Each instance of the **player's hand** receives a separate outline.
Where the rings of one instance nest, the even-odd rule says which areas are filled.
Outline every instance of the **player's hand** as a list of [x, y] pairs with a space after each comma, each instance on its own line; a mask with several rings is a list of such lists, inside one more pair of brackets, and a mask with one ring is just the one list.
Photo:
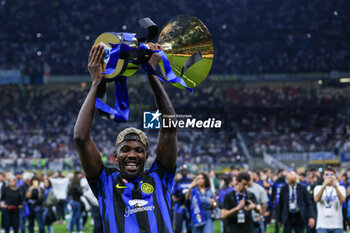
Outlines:
[[243, 207], [244, 209], [245, 204], [245, 200], [240, 200], [239, 205], [238, 203], [237, 207], [240, 211]]
[[245, 206], [245, 211], [249, 211], [255, 209], [256, 207], [254, 203], [250, 200], [248, 200], [249, 204], [248, 206]]
[[332, 182], [333, 187], [335, 187], [335, 189], [338, 185], [338, 181], [335, 179], [333, 179]]
[[315, 225], [315, 219], [313, 218], [309, 218], [308, 222], [308, 226], [311, 228], [313, 228]]
[[[149, 61], [149, 64], [155, 69], [157, 65], [160, 61], [161, 60], [161, 56], [157, 53], [153, 53]], [[148, 45], [149, 46], [151, 50], [164, 50], [162, 46], [158, 44], [156, 44], [149, 42]]]
[[181, 199], [177, 197], [178, 196], [172, 195], [172, 200], [173, 202], [177, 202]]
[[190, 187], [191, 188], [198, 186], [197, 185], [197, 178], [196, 178], [191, 182]]
[[100, 82], [103, 77], [103, 61], [105, 53], [105, 50], [103, 46], [101, 45], [96, 45], [98, 46], [93, 46], [90, 52], [88, 64], [88, 69], [93, 82], [98, 83]]

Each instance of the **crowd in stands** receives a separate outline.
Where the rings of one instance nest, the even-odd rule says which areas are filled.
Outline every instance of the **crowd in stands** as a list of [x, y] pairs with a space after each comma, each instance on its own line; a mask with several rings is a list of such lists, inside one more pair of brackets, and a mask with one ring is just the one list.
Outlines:
[[43, 73], [43, 68], [45, 63], [51, 67], [51, 73], [56, 75], [63, 74], [87, 74], [86, 63], [89, 49], [98, 35], [103, 32], [137, 32], [141, 34], [146, 34], [140, 28], [136, 20], [148, 16], [161, 27], [172, 17], [182, 14], [194, 15], [203, 21], [207, 26], [213, 38], [215, 57], [212, 73], [224, 74], [296, 73], [303, 72], [329, 72], [333, 70], [348, 71], [350, 67], [347, 37], [350, 31], [348, 10], [350, 10], [346, 0], [334, 1], [329, 0], [297, 1], [290, 2], [266, 0], [267, 1], [249, 0], [208, 2], [203, 0], [189, 2], [184, 0], [175, 2], [163, 1], [149, 1], [127, 2], [107, 0], [99, 1], [41, 1], [2, 0], [0, 6], [0, 21], [2, 26], [0, 30], [0, 44], [4, 50], [0, 60], [0, 69], [16, 68], [33, 77]]
[[[343, 108], [349, 103], [348, 91], [344, 90], [338, 92], [334, 90], [332, 95], [327, 95], [328, 91], [317, 89], [308, 90], [298, 87], [228, 87], [205, 85], [195, 89], [193, 96], [184, 90], [168, 86], [168, 93], [173, 102], [178, 114], [190, 114], [194, 118], [205, 120], [211, 117], [222, 121], [222, 129], [179, 129], [179, 162], [189, 161], [194, 163], [209, 162], [219, 163], [228, 161], [247, 162], [237, 137], [238, 132], [246, 136], [246, 142], [252, 154], [260, 156], [265, 152], [271, 153], [298, 152], [329, 151], [337, 154], [350, 149], [349, 144], [350, 125], [347, 108]], [[0, 105], [0, 157], [14, 163], [19, 166], [30, 163], [27, 167], [32, 167], [32, 163], [24, 160], [29, 158], [39, 162], [43, 158], [48, 162], [57, 159], [61, 159], [63, 163], [68, 158], [71, 167], [76, 167], [79, 163], [72, 137], [73, 130], [79, 107], [87, 93], [87, 89], [77, 86], [68, 87], [24, 86], [1, 86], [2, 98]], [[152, 111], [156, 109], [148, 89], [140, 88], [138, 84], [129, 86], [130, 106], [131, 110], [129, 124], [134, 127], [143, 128], [142, 121], [143, 111]], [[124, 127], [123, 123], [116, 124], [96, 116], [95, 120], [99, 122], [94, 125], [92, 135], [97, 142], [103, 154], [108, 157], [113, 154], [115, 135]], [[147, 130], [150, 137], [150, 148], [154, 155], [157, 138], [157, 131]], [[112, 94], [110, 91], [108, 100], [113, 101]]]
[[[73, 141], [73, 130], [79, 107], [88, 91], [79, 87], [71, 88], [52, 88], [28, 86], [22, 89], [17, 86], [2, 86], [1, 90], [4, 95], [0, 104], [0, 113], [1, 117], [0, 126], [0, 138], [1, 142], [0, 149], [0, 159], [7, 159], [11, 164], [4, 163], [4, 167], [15, 164], [19, 167], [23, 166], [27, 168], [33, 167], [32, 160], [39, 161], [34, 166], [46, 167], [40, 161], [43, 157], [48, 162], [59, 159], [64, 163], [66, 159], [70, 160], [70, 167], [75, 168], [75, 164], [79, 164], [77, 153]], [[241, 150], [236, 139], [236, 134], [231, 125], [226, 125], [224, 130], [220, 129], [215, 131], [207, 129], [200, 130], [181, 130], [179, 134], [179, 162], [190, 161], [194, 163], [207, 162], [217, 162], [236, 161], [235, 156], [241, 154]], [[92, 136], [98, 144], [103, 155], [107, 157], [112, 156], [114, 148], [114, 141], [117, 134], [125, 127], [125, 123], [116, 124], [110, 120], [105, 120], [96, 115], [95, 120], [99, 122], [94, 124]], [[130, 104], [130, 118], [128, 123], [134, 127], [143, 128], [142, 117], [143, 111], [152, 111], [156, 109], [151, 96], [147, 89], [140, 89], [136, 87], [129, 86]], [[206, 110], [200, 115], [200, 110], [192, 112], [197, 102], [204, 110], [205, 104], [195, 100], [193, 106], [189, 104], [186, 108], [182, 108], [180, 98], [174, 97], [174, 105], [180, 108], [179, 114], [188, 114], [188, 110], [196, 118], [205, 120], [210, 117], [218, 119], [225, 114], [210, 114]], [[155, 156], [157, 137], [157, 131], [148, 130], [151, 155]], [[246, 162], [243, 155], [239, 160]]]

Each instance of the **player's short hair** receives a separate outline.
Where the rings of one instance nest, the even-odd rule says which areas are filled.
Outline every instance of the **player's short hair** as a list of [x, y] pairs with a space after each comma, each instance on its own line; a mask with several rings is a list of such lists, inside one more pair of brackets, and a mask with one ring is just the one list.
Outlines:
[[245, 180], [248, 182], [249, 182], [251, 178], [248, 172], [244, 171], [242, 172], [240, 172], [236, 178], [237, 183], [238, 182], [242, 182], [240, 181]]
[[116, 147], [118, 147], [118, 145], [124, 141], [138, 141], [144, 144], [145, 147], [148, 148], [148, 138], [144, 132], [138, 129], [131, 127], [132, 128], [127, 128], [120, 132], [117, 137], [115, 144]]
[[334, 174], [336, 174], [335, 170], [331, 167], [326, 167], [324, 171], [324, 172], [329, 171], [333, 173]]
[[268, 173], [266, 172], [271, 172], [271, 169], [267, 168], [264, 168], [263, 171], [264, 174]]

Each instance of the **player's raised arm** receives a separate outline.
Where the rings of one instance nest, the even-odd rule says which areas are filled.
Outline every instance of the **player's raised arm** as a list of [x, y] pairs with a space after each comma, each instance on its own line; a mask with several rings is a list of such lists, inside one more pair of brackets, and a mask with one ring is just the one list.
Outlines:
[[[176, 127], [164, 128], [163, 129], [162, 124], [158, 138], [157, 151], [157, 159], [164, 167], [170, 171], [174, 171], [176, 166], [177, 156], [177, 131]], [[167, 116], [174, 115], [170, 119], [175, 120], [175, 111], [167, 94], [159, 79], [149, 74], [149, 80], [155, 99], [157, 107], [162, 114]], [[159, 54], [154, 53], [149, 62], [155, 69], [161, 58]], [[153, 50], [160, 50], [162, 49], [160, 45], [156, 44], [149, 43], [150, 48]]]
[[78, 151], [82, 166], [88, 178], [92, 179], [96, 178], [99, 174], [102, 168], [103, 163], [101, 159], [100, 154], [95, 144], [90, 137], [90, 133], [92, 125], [96, 99], [97, 87], [103, 76], [102, 75], [103, 69], [102, 65], [104, 54], [104, 50], [103, 46], [93, 46], [90, 52], [88, 65], [88, 69], [90, 73], [92, 80], [92, 84], [89, 92], [79, 112], [78, 118], [74, 128], [74, 139], [77, 150]]

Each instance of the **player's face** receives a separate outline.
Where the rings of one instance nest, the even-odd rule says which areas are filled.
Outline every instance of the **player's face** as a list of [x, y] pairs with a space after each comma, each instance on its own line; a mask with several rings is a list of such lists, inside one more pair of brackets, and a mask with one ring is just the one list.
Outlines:
[[204, 186], [205, 184], [205, 180], [203, 176], [204, 175], [199, 174], [197, 178], [197, 185], [200, 186]]
[[8, 185], [11, 187], [15, 187], [16, 185], [16, 180], [15, 179], [11, 179], [8, 181]]
[[130, 179], [134, 179], [141, 175], [144, 169], [144, 165], [146, 160], [148, 156], [147, 151], [145, 147], [141, 142], [135, 141], [124, 141], [118, 146], [117, 151], [117, 161], [121, 172], [125, 178]]
[[249, 183], [248, 181], [243, 179], [241, 182], [237, 182], [238, 188], [238, 190], [242, 192], [246, 191], [247, 187], [248, 189]]
[[325, 179], [329, 178], [327, 179], [336, 179], [336, 178], [335, 174], [331, 171], [325, 171], [323, 178]]

